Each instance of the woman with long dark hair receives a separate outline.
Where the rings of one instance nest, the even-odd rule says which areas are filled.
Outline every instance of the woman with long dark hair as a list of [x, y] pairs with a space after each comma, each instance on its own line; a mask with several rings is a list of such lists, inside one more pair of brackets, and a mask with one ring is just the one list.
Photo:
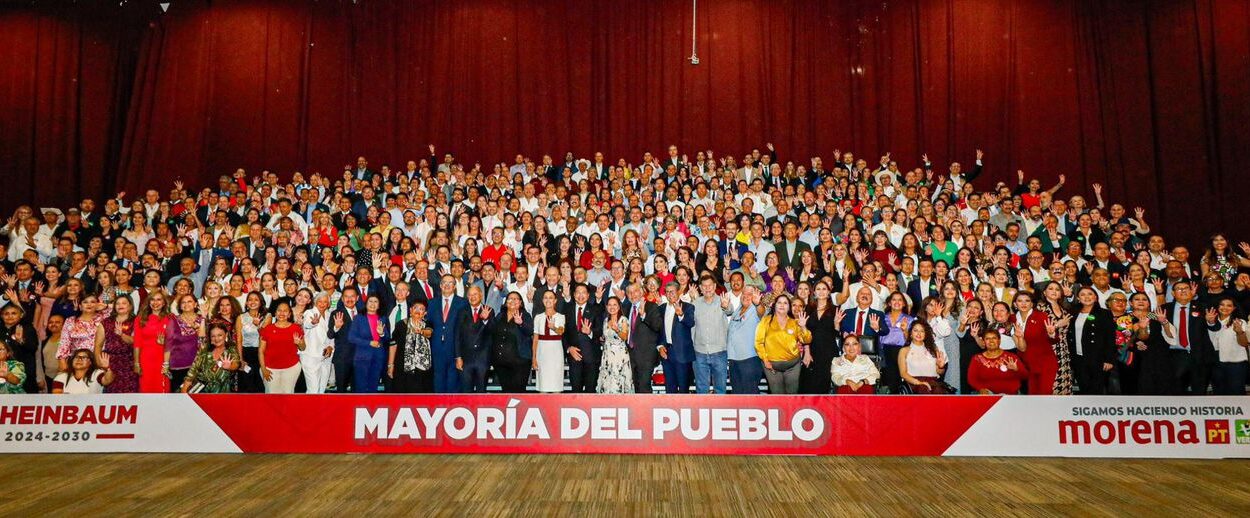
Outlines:
[[947, 361], [944, 351], [936, 346], [932, 329], [924, 320], [918, 319], [912, 322], [908, 332], [908, 346], [898, 350], [897, 362], [900, 376], [916, 394], [948, 394], [945, 384], [940, 381], [940, 377], [945, 370]]
[[812, 300], [809, 304], [806, 313], [808, 317], [807, 328], [811, 335], [809, 353], [811, 360], [804, 365], [800, 374], [800, 393], [809, 394], [828, 394], [833, 390], [832, 369], [832, 362], [841, 352], [841, 338], [837, 328], [844, 316], [843, 310], [834, 306], [830, 286], [822, 281], [816, 283], [812, 291]]

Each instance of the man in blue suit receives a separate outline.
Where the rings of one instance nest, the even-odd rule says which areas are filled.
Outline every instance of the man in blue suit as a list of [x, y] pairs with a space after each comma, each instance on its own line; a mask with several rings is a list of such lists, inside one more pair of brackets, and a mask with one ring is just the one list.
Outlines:
[[695, 310], [692, 304], [681, 301], [675, 281], [665, 286], [666, 303], [661, 307], [662, 315], [664, 343], [658, 347], [662, 362], [665, 377], [666, 393], [688, 393], [691, 382], [694, 357], [693, 328], [695, 324]]
[[350, 384], [354, 379], [354, 362], [355, 350], [349, 338], [353, 322], [356, 316], [361, 313], [358, 307], [359, 294], [355, 287], [349, 286], [343, 289], [339, 304], [330, 317], [331, 321], [327, 328], [327, 337], [334, 343], [331, 357], [335, 378], [335, 392], [346, 393]]
[[856, 306], [846, 311], [842, 320], [839, 325], [839, 331], [844, 335], [855, 335], [859, 337], [864, 354], [881, 354], [877, 339], [882, 330], [886, 329], [886, 315], [881, 311], [870, 308], [874, 297], [869, 287], [861, 287], [856, 296]]
[[919, 276], [906, 285], [906, 293], [911, 302], [912, 312], [913, 315], [919, 315], [922, 309], [924, 299], [930, 296], [940, 296], [936, 277], [934, 275], [934, 264], [932, 259], [925, 257], [920, 259], [918, 270]]
[[439, 294], [429, 304], [428, 316], [433, 332], [431, 339], [432, 366], [434, 373], [434, 389], [436, 393], [459, 393], [461, 381], [459, 372], [456, 367], [458, 330], [458, 325], [462, 312], [467, 310], [468, 304], [464, 298], [456, 295], [456, 284], [453, 275], [447, 274], [441, 277]]

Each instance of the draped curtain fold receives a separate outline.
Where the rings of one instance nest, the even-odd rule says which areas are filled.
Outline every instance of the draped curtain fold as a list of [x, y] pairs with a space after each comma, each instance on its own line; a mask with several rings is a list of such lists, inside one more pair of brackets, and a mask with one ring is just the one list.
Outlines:
[[1214, 228], [1249, 238], [1238, 226], [1240, 198], [1250, 187], [1250, 176], [1240, 171], [1250, 158], [1250, 0], [1127, 2], [1107, 0], [896, 0], [892, 1], [728, 0], [699, 2], [696, 38], [701, 64], [689, 65], [692, 14], [690, 0], [415, 0], [411, 1], [177, 0], [163, 16], [151, 1], [0, 5], [0, 94], [1, 209], [11, 211], [17, 204], [68, 205], [85, 196], [168, 188], [175, 178], [203, 185], [235, 169], [336, 173], [357, 155], [394, 166], [425, 156], [430, 142], [468, 162], [510, 162], [514, 154], [594, 153], [637, 162], [643, 151], [661, 152], [669, 144], [739, 156], [772, 141], [784, 162], [849, 149], [873, 163], [887, 150], [906, 167], [926, 152], [937, 163], [971, 160], [975, 148], [987, 151], [985, 188], [997, 181], [1014, 183], [1017, 168], [1049, 185], [1062, 173], [1069, 179], [1063, 194], [1092, 194], [1091, 183], [1103, 183], [1108, 200], [1146, 208], [1148, 221], [1172, 239], [1197, 245]]

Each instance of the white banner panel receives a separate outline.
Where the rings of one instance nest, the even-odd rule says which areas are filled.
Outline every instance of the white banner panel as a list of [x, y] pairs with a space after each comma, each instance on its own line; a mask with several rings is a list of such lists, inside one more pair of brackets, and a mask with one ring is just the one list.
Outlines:
[[1004, 396], [943, 453], [950, 456], [1120, 457], [1215, 458], [1250, 458], [1250, 397], [1124, 397]]
[[237, 453], [241, 451], [235, 444], [189, 396], [180, 394], [105, 394], [77, 396], [53, 395], [8, 395], [0, 397], [0, 452], [13, 453], [100, 452], [178, 452]]

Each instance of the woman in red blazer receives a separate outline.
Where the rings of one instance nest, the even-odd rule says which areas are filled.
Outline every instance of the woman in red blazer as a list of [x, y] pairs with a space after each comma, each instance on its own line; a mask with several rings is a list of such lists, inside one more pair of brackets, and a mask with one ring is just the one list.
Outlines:
[[1045, 313], [1035, 310], [1033, 295], [1028, 292], [1017, 292], [1012, 301], [1017, 311], [1012, 320], [1013, 325], [1019, 322], [1024, 322], [1024, 342], [1018, 344], [1017, 348], [1027, 366], [1028, 375], [1026, 379], [1028, 395], [1052, 395], [1055, 380], [1058, 370], [1058, 361], [1054, 348], [1054, 325]]

